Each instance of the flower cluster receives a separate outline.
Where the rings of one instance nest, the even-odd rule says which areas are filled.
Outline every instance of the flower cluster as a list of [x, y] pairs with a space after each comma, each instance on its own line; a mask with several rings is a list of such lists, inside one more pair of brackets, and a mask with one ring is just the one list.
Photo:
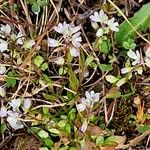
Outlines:
[[[148, 67], [150, 68], [150, 48], [149, 46], [145, 53], [145, 56], [142, 60], [142, 57], [139, 51], [137, 49], [135, 53], [134, 51], [130, 49], [127, 53], [128, 57], [133, 60], [132, 63], [133, 66], [128, 67], [121, 69], [121, 73], [124, 74], [130, 72], [134, 69], [136, 71], [137, 71], [138, 74], [142, 74], [143, 70], [143, 67], [140, 65], [144, 65], [144, 64]], [[134, 66], [138, 66], [136, 68], [136, 70]]]
[[80, 37], [81, 32], [79, 30], [82, 28], [79, 26], [74, 26], [74, 24], [70, 23], [72, 24], [68, 24], [65, 22], [61, 23], [59, 23], [58, 26], [55, 26], [54, 29], [56, 32], [62, 35], [60, 39], [61, 40], [57, 40], [50, 38], [48, 38], [48, 46], [51, 47], [56, 47], [63, 46], [65, 48], [69, 49], [70, 54], [74, 57], [77, 57], [79, 54], [79, 49], [81, 45], [80, 43], [82, 40], [81, 35]]
[[17, 99], [12, 99], [8, 104], [9, 106], [8, 107], [4, 106], [1, 107], [0, 112], [0, 117], [5, 118], [3, 117], [7, 118], [7, 121], [12, 128], [16, 130], [19, 129], [23, 128], [24, 127], [22, 122], [20, 120], [21, 117], [28, 112], [28, 111], [31, 106], [31, 100], [29, 99], [25, 99], [23, 100], [19, 98]]
[[97, 29], [96, 36], [99, 37], [100, 37], [104, 35], [105, 34], [109, 33], [109, 29], [110, 30], [117, 32], [119, 31], [118, 26], [119, 26], [118, 22], [115, 22], [115, 18], [108, 19], [108, 17], [104, 12], [103, 10], [100, 10], [100, 12], [94, 12], [94, 14], [90, 16], [91, 21], [92, 25], [92, 26], [96, 31]]
[[0, 25], [1, 26], [0, 29], [0, 38], [1, 36], [0, 41], [0, 52], [3, 53], [4, 51], [8, 51], [8, 45], [7, 36], [8, 36], [17, 42], [15, 43], [22, 46], [25, 48], [25, 47], [27, 44], [29, 49], [30, 48], [34, 45], [35, 45], [35, 41], [33, 40], [25, 41], [25, 40], [24, 36], [22, 32], [18, 32], [17, 34], [12, 32], [11, 30], [12, 30], [10, 25], [6, 24], [7, 25]]
[[92, 109], [92, 108], [94, 104], [94, 103], [99, 101], [100, 93], [96, 93], [93, 91], [90, 92], [86, 91], [85, 93], [85, 97], [81, 98], [81, 101], [80, 99], [81, 103], [79, 104], [77, 104], [77, 110], [80, 112], [84, 111], [86, 109]]
[[108, 82], [113, 83], [117, 83], [115, 84], [119, 87], [123, 85], [125, 83], [126, 83], [127, 80], [131, 79], [132, 75], [132, 72], [136, 72], [135, 71], [139, 74], [141, 75], [143, 72], [143, 65], [145, 65], [150, 68], [150, 47], [148, 47], [145, 53], [145, 57], [143, 59], [142, 56], [138, 50], [137, 49], [134, 53], [134, 51], [130, 49], [127, 53], [128, 56], [131, 60], [132, 58], [132, 67], [130, 63], [126, 67], [121, 69], [121, 73], [123, 74], [127, 74], [128, 72], [128, 76], [122, 78], [116, 77], [115, 77], [112, 75], [108, 75], [105, 77]]

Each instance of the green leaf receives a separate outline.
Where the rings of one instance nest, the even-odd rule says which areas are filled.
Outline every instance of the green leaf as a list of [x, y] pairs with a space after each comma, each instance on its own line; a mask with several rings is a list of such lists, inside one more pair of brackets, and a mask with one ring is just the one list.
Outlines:
[[37, 15], [40, 11], [40, 7], [37, 3], [33, 3], [35, 4], [32, 4], [32, 12], [33, 12]]
[[49, 137], [48, 133], [46, 131], [42, 130], [37, 134], [41, 137], [39, 138], [45, 138]]
[[115, 77], [112, 75], [108, 75], [104, 77], [106, 78], [106, 80], [111, 83], [114, 83], [118, 81], [119, 79]]
[[113, 67], [109, 64], [100, 64], [99, 67], [103, 73], [109, 71], [113, 70]]
[[93, 56], [88, 56], [85, 62], [85, 65], [89, 66], [92, 61], [94, 60]]
[[102, 146], [102, 145], [104, 142], [104, 137], [102, 136], [98, 136], [96, 139], [96, 146]]
[[16, 76], [15, 72], [11, 71], [10, 72], [9, 70], [8, 75], [6, 80], [8, 88], [9, 87], [13, 87], [11, 88], [15, 87], [16, 83]]
[[71, 134], [71, 125], [68, 123], [67, 123], [64, 128], [64, 130], [67, 132], [65, 133]]
[[0, 124], [0, 134], [3, 134], [7, 128], [7, 126], [3, 123], [4, 124]]
[[105, 54], [109, 53], [111, 46], [111, 44], [109, 40], [107, 39], [105, 40], [101, 40], [103, 41], [99, 42], [98, 46], [100, 51], [101, 52]]
[[34, 58], [34, 64], [39, 67], [40, 67], [44, 60], [42, 56], [39, 55]]
[[40, 150], [50, 150], [46, 147], [42, 147], [40, 148], [38, 149]]
[[134, 29], [137, 30], [139, 32], [144, 30], [148, 30], [146, 29], [150, 28], [150, 3], [148, 3], [142, 7], [138, 12], [136, 12], [134, 16], [130, 19], [129, 20], [133, 27], [135, 28], [133, 29], [126, 21], [121, 24], [119, 28], [119, 32], [116, 32], [115, 35], [115, 41], [116, 41], [118, 45], [122, 45], [125, 40], [126, 42], [128, 38], [135, 39], [136, 35], [135, 30], [134, 32]]
[[43, 63], [41, 67], [41, 70], [46, 71], [44, 70], [48, 69], [48, 63]]
[[77, 78], [75, 73], [70, 69], [69, 72], [69, 82], [72, 89], [72, 90], [77, 91], [79, 87], [79, 80]]
[[49, 131], [54, 134], [56, 135], [60, 135], [61, 134], [60, 131], [54, 128], [50, 128]]
[[46, 146], [50, 148], [54, 146], [54, 143], [51, 139], [47, 138], [43, 140], [45, 141], [44, 142]]
[[106, 138], [104, 142], [105, 147], [106, 146], [110, 146], [114, 147], [118, 145], [119, 144], [124, 144], [124, 143], [126, 140], [126, 138], [122, 136], [111, 136], [107, 138]]
[[138, 132], [143, 133], [150, 130], [150, 125], [138, 125], [137, 128]]

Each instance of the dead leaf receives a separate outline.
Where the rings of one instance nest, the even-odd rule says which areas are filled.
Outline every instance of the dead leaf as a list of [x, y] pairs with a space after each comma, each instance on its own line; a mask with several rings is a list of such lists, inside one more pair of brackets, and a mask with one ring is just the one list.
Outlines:
[[87, 131], [88, 133], [89, 131], [89, 134], [94, 136], [98, 136], [102, 135], [103, 131], [100, 127], [96, 126], [88, 126]]

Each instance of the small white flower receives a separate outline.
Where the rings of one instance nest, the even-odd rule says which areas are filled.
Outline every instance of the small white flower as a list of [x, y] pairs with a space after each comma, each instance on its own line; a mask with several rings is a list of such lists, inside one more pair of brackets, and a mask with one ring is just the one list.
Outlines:
[[86, 108], [86, 100], [87, 99], [83, 98], [82, 97], [81, 102], [80, 104], [77, 104], [77, 110], [80, 112], [84, 111]]
[[97, 38], [98, 37], [101, 37], [102, 36], [104, 32], [102, 28], [99, 28], [96, 33]]
[[31, 106], [31, 100], [29, 99], [24, 99], [24, 102], [22, 107], [23, 111], [27, 112]]
[[135, 67], [128, 67], [126, 68], [122, 68], [121, 71], [122, 74], [125, 74], [131, 71], [133, 71], [131, 70]]
[[87, 119], [86, 121], [85, 119], [80, 129], [80, 131], [84, 133], [87, 129], [88, 125]]
[[0, 117], [6, 117], [7, 115], [7, 108], [4, 106], [2, 106], [0, 110]]
[[70, 47], [70, 52], [71, 56], [75, 57], [79, 56], [79, 50], [74, 47]]
[[57, 40], [50, 38], [48, 38], [48, 46], [51, 47], [58, 47], [61, 43]]
[[137, 52], [135, 52], [130, 49], [127, 53], [128, 56], [134, 60], [132, 63], [132, 65], [140, 64], [141, 62], [141, 56], [138, 50], [135, 51]]
[[86, 91], [85, 93], [86, 99], [87, 99], [93, 102], [98, 102], [99, 101], [100, 93], [96, 93], [93, 91], [90, 92]]
[[2, 34], [0, 36], [3, 38], [5, 38], [5, 34], [6, 35], [10, 34], [11, 30], [11, 27], [7, 24], [5, 25], [1, 25], [1, 26], [0, 30]]
[[0, 40], [0, 52], [2, 52], [2, 53], [7, 50], [8, 50], [8, 43], [5, 41], [1, 39]]
[[6, 93], [5, 89], [4, 88], [0, 86], [0, 95], [1, 97], [5, 97]]
[[11, 127], [16, 130], [19, 129], [23, 128], [24, 126], [20, 120], [18, 120], [18, 116], [8, 116], [7, 119], [8, 122]]
[[9, 101], [9, 105], [13, 108], [14, 111], [18, 111], [21, 104], [21, 99], [12, 99], [10, 103]]
[[118, 22], [115, 22], [115, 18], [110, 18], [112, 19], [108, 20], [107, 24], [110, 30], [118, 32], [119, 31], [118, 26], [119, 26]]
[[63, 57], [58, 57], [54, 62], [58, 65], [63, 65], [65, 61]]
[[4, 74], [6, 71], [6, 67], [2, 64], [0, 64], [0, 75]]
[[108, 20], [108, 16], [105, 14], [103, 10], [100, 10], [99, 14], [98, 12], [94, 12], [94, 15], [91, 15], [90, 18], [91, 20], [96, 22], [105, 23], [106, 24]]

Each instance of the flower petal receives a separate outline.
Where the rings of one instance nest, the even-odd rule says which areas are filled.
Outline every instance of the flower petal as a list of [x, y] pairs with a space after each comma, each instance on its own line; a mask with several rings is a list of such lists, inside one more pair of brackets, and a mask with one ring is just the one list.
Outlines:
[[78, 111], [81, 112], [85, 110], [86, 109], [86, 105], [80, 104], [79, 104], [76, 106]]
[[57, 40], [50, 38], [48, 38], [48, 46], [51, 47], [58, 47], [60, 44], [61, 43]]

